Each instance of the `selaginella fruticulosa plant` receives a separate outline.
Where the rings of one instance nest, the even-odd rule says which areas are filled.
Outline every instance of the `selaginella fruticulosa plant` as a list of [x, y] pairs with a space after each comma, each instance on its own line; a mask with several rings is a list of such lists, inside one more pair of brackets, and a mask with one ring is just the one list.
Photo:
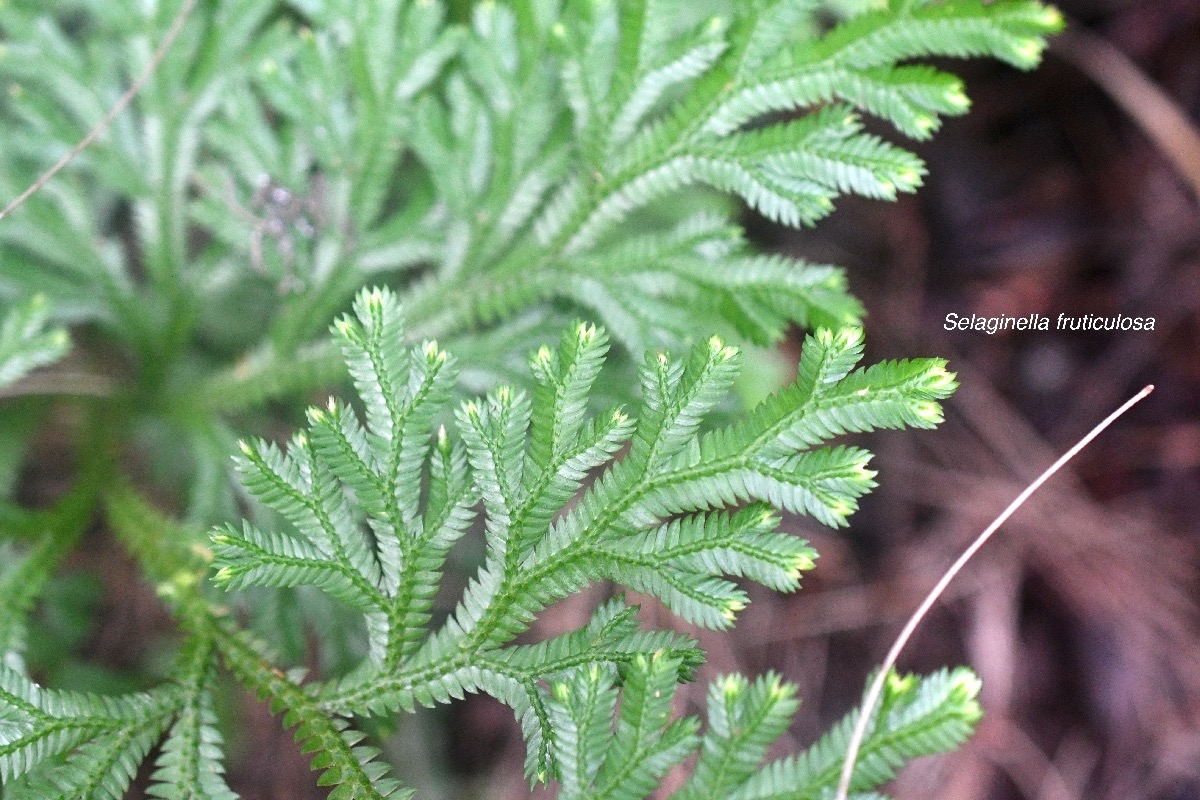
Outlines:
[[[861, 311], [838, 268], [755, 252], [744, 240], [730, 198], [783, 225], [814, 224], [847, 192], [886, 200], [918, 187], [925, 169], [919, 157], [864, 127], [866, 114], [917, 140], [969, 105], [959, 79], [922, 59], [987, 55], [1030, 69], [1060, 17], [1029, 0], [520, 0], [449, 5], [433, 0], [50, 1], [0, 3], [0, 193], [13, 197], [145, 75], [128, 110], [48, 184], [0, 221], [0, 292], [11, 304], [0, 330], [0, 378], [7, 396], [0, 440], [0, 797], [121, 798], [144, 763], [151, 797], [228, 798], [220, 708], [231, 678], [279, 711], [335, 798], [408, 797], [375, 746], [395, 715], [482, 691], [510, 706], [524, 731], [528, 779], [557, 785], [561, 797], [647, 798], [677, 764], [693, 764], [675, 798], [828, 798], [837, 782], [854, 713], [805, 751], [763, 763], [797, 708], [795, 690], [774, 674], [714, 680], [704, 720], [674, 714], [671, 698], [705, 658], [691, 639], [642, 627], [622, 594], [613, 595], [578, 629], [530, 643], [530, 626], [545, 608], [601, 580], [651, 596], [695, 626], [728, 628], [748, 599], [733, 578], [794, 592], [817, 554], [781, 524], [785, 513], [841, 528], [874, 483], [867, 451], [838, 441], [847, 433], [937, 425], [956, 380], [938, 358], [862, 365]], [[100, 691], [58, 680], [33, 618], [54, 599], [57, 576], [83, 535], [112, 535], [172, 613], [168, 673]], [[890, 676], [854, 769], [854, 796], [870, 799], [906, 760], [957, 746], [979, 718], [976, 677], [958, 668], [921, 678]], [[794, 380], [743, 412], [729, 397], [749, 346], [770, 345], [795, 325], [808, 330]], [[46, 419], [75, 453], [65, 495], [38, 509], [16, 502], [16, 480]], [[478, 567], [449, 607], [437, 603], [459, 542], [482, 539]], [[307, 427], [283, 443], [305, 405], [329, 386], [342, 387], [307, 411]]]

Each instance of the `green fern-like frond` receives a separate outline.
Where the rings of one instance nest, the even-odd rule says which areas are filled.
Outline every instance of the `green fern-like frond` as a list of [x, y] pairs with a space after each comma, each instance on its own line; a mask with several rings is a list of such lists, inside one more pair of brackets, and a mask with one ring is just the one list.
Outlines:
[[[366, 290], [334, 328], [363, 401], [365, 422], [339, 401], [309, 412], [309, 427], [284, 450], [264, 442], [244, 445], [238, 464], [248, 490], [291, 523], [291, 530], [228, 527], [213, 537], [218, 582], [226, 587], [315, 585], [365, 615], [371, 655], [349, 675], [312, 689], [322, 707], [338, 714], [370, 714], [446, 701], [468, 692], [487, 691], [515, 708], [530, 743], [530, 775], [547, 774], [553, 729], [541, 682], [585, 665], [617, 665], [660, 650], [679, 674], [695, 666], [690, 644], [669, 636], [642, 634], [618, 605], [603, 609], [585, 628], [538, 645], [512, 645], [542, 608], [604, 577], [659, 598], [680, 616], [706, 627], [727, 627], [748, 599], [726, 576], [742, 576], [781, 591], [793, 591], [816, 554], [802, 541], [779, 530], [779, 508], [839, 526], [872, 484], [866, 450], [824, 444], [831, 437], [883, 427], [930, 426], [940, 420], [938, 401], [954, 390], [953, 378], [937, 360], [886, 363], [855, 371], [863, 346], [858, 332], [821, 333], [806, 344], [796, 381], [739, 424], [704, 431], [704, 418], [722, 401], [737, 373], [738, 351], [713, 337], [679, 362], [662, 353], [648, 358], [641, 372], [642, 407], [636, 420], [619, 408], [592, 414], [587, 401], [608, 347], [604, 331], [580, 322], [566, 332], [557, 348], [541, 347], [532, 354], [533, 394], [502, 387], [457, 409], [458, 442], [433, 421], [453, 382], [454, 361], [430, 341], [412, 348], [403, 345], [401, 312], [390, 290]], [[487, 549], [484, 563], [448, 621], [429, 631], [430, 605], [449, 547], [473, 520], [480, 501]]]
[[[851, 715], [805, 752], [763, 764], [768, 749], [785, 732], [799, 704], [794, 687], [769, 674], [752, 681], [737, 675], [720, 677], [709, 686], [706, 727], [701, 735], [696, 718], [671, 720], [665, 712], [676, 692], [670, 661], [660, 653], [633, 660], [619, 671], [598, 666], [577, 670], [552, 685], [548, 705], [555, 724], [555, 761], [561, 797], [637, 800], [650, 796], [660, 775], [695, 753], [696, 763], [687, 782], [670, 797], [674, 800], [729, 798], [736, 800], [819, 800], [833, 796], [855, 715]], [[916, 758], [953, 749], [967, 736], [979, 718], [978, 679], [967, 670], [941, 671], [925, 678], [891, 676], [884, 702], [868, 734], [853, 774], [852, 795], [857, 800], [887, 800], [873, 791], [894, 777], [896, 769]], [[630, 751], [629, 742], [640, 741], [643, 749]]]
[[[565, 239], [568, 253], [591, 247], [605, 232], [654, 199], [689, 185], [704, 183], [738, 195], [771, 218], [792, 225], [812, 222], [831, 211], [833, 197], [849, 192], [884, 198], [915, 188], [923, 170], [916, 156], [859, 131], [855, 108], [890, 119], [902, 133], [925, 139], [937, 125], [938, 115], [964, 113], [968, 104], [957, 79], [923, 66], [900, 66], [906, 60], [933, 55], [992, 55], [1026, 68], [1038, 60], [1044, 37], [1061, 23], [1057, 15], [1040, 5], [1019, 0], [988, 5], [969, 1], [933, 4], [893, 3], [887, 8], [858, 16], [821, 35], [815, 20], [815, 2], [739, 3], [730, 22], [715, 16], [696, 36], [697, 44], [728, 29], [731, 43], [699, 76], [686, 100], [643, 125], [626, 145], [606, 153], [605, 168], [588, 190], [566, 190], [546, 229]], [[595, 34], [587, 47], [577, 46], [575, 54], [596, 70], [604, 59], [639, 72], [646, 68], [638, 59], [621, 60], [613, 55], [623, 43], [612, 42], [598, 55]], [[743, 126], [775, 111], [818, 108], [792, 121], [775, 122], [744, 132]], [[613, 78], [609, 92], [617, 95], [630, 77]], [[594, 29], [611, 23], [598, 13]], [[576, 35], [566, 41], [588, 41]]]
[[742, 84], [722, 98], [705, 126], [709, 132], [725, 135], [766, 114], [840, 100], [890, 122], [902, 133], [916, 139], [926, 139], [938, 128], [940, 116], [963, 114], [970, 104], [957, 77], [926, 66], [903, 63], [931, 55], [962, 57], [988, 55], [1026, 70], [1036, 64], [1044, 46], [1043, 37], [1063, 24], [1057, 12], [1042, 5], [1017, 0], [990, 4], [968, 0], [948, 3], [892, 3], [858, 15], [832, 29], [826, 36], [787, 42], [780, 49], [770, 52], [748, 48], [739, 77]]

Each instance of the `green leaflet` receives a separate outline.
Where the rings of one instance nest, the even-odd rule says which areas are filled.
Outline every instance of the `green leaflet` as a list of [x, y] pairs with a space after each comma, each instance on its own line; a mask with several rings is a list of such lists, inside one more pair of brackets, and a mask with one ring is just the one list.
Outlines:
[[[780, 531], [778, 509], [813, 515], [830, 525], [843, 525], [857, 498], [873, 486], [866, 450], [824, 444], [833, 436], [883, 427], [931, 426], [941, 419], [938, 401], [954, 391], [953, 377], [939, 360], [899, 361], [856, 370], [863, 344], [858, 331], [821, 332], [807, 342], [796, 381], [737, 424], [705, 431], [704, 419], [725, 396], [737, 372], [738, 351], [713, 337], [679, 362], [662, 353], [648, 358], [641, 372], [642, 402], [637, 420], [618, 408], [591, 414], [587, 398], [600, 373], [608, 342], [603, 330], [581, 323], [565, 332], [557, 349], [543, 347], [532, 353], [533, 395], [504, 386], [457, 409], [458, 441], [434, 421], [453, 384], [454, 360], [431, 342], [405, 347], [398, 301], [388, 289], [365, 290], [334, 328], [365, 408], [365, 422], [340, 401], [309, 412], [309, 427], [284, 450], [267, 443], [245, 444], [238, 464], [247, 489], [291, 523], [290, 531], [229, 526], [213, 537], [217, 582], [227, 587], [314, 585], [365, 614], [371, 654], [350, 676], [312, 688], [324, 708], [341, 714], [374, 713], [485, 691], [512, 705], [527, 731], [531, 776], [547, 775], [553, 726], [540, 682], [585, 664], [613, 665], [665, 647], [682, 671], [691, 646], [672, 637], [647, 639], [616, 606], [601, 612], [587, 627], [539, 651], [511, 644], [543, 608], [603, 577], [658, 598], [687, 620], [714, 629], [728, 626], [748, 599], [726, 576], [742, 576], [781, 591], [794, 591], [816, 555], [803, 541]], [[448, 621], [429, 631], [430, 603], [450, 546], [478, 514], [481, 503], [487, 558]]]

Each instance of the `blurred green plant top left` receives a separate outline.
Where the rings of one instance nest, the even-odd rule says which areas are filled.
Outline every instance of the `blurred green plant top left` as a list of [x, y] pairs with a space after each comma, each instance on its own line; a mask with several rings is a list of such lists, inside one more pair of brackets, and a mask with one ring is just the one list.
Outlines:
[[[234, 685], [268, 701], [338, 799], [408, 796], [379, 755], [398, 713], [484, 691], [512, 707], [526, 737], [528, 779], [558, 784], [561, 797], [647, 798], [674, 767], [696, 756], [677, 799], [831, 797], [856, 711], [803, 753], [762, 762], [796, 710], [795, 690], [776, 676], [725, 676], [711, 684], [706, 722], [673, 714], [672, 695], [704, 659], [695, 642], [672, 632], [642, 630], [625, 596], [614, 595], [579, 629], [533, 644], [525, 635], [544, 608], [602, 579], [654, 597], [685, 620], [711, 629], [731, 626], [748, 597], [732, 577], [792, 592], [817, 554], [781, 526], [785, 512], [840, 528], [874, 484], [867, 450], [835, 443], [844, 433], [936, 425], [956, 380], [938, 358], [863, 366], [862, 310], [839, 268], [756, 252], [743, 238], [737, 202], [785, 226], [816, 224], [844, 193], [887, 200], [919, 187], [925, 167], [914, 153], [864, 128], [865, 114], [918, 141], [969, 106], [959, 78], [921, 59], [987, 56], [1032, 69], [1060, 16], [1033, 0], [526, 0], [442, 3], [435, 0], [205, 0], [190, 7], [177, 0], [0, 0], [0, 199], [15, 197], [113, 108], [176, 21], [181, 32], [127, 111], [47, 185], [0, 222], [0, 798], [121, 798], [146, 760], [150, 795], [167, 798], [235, 798], [224, 773]], [[977, 678], [961, 667], [922, 678], [891, 675], [854, 771], [853, 796], [870, 799], [907, 759], [956, 747], [978, 719]], [[176, 625], [145, 663], [122, 673], [88, 670], [76, 652], [97, 595], [79, 546], [85, 535], [120, 544]], [[791, 385], [737, 386], [742, 361], [769, 363], [768, 348], [795, 327], [810, 331]], [[450, 564], [474, 577], [444, 586]]]

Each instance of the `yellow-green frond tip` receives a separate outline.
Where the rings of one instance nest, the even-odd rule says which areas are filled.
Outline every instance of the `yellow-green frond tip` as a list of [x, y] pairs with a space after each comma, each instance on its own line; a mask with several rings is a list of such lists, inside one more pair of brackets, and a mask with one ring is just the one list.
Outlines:
[[735, 620], [737, 613], [745, 609], [746, 605], [745, 601], [738, 599], [732, 599], [725, 603], [721, 613], [723, 618], [731, 622]]
[[940, 404], [933, 401], [923, 401], [916, 404], [915, 409], [917, 416], [927, 423], [936, 424], [942, 422], [944, 418]]
[[941, 365], [935, 365], [929, 369], [927, 374], [930, 379], [929, 384], [929, 389], [950, 391], [957, 387], [956, 373], [950, 371]]
[[1046, 28], [1048, 32], [1057, 32], [1063, 29], [1065, 25], [1065, 20], [1061, 12], [1055, 6], [1044, 6], [1036, 22]]
[[948, 105], [954, 107], [955, 111], [959, 113], [964, 113], [970, 108], [970, 100], [961, 84], [956, 84], [947, 90], [943, 96]]

